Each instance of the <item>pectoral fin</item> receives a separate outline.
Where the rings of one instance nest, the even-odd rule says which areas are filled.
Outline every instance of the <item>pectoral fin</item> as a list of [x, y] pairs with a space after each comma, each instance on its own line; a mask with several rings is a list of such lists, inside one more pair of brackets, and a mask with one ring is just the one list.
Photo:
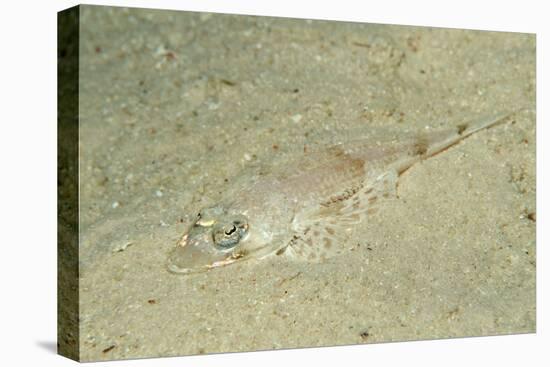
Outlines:
[[391, 171], [378, 176], [373, 180], [366, 180], [349, 196], [350, 189], [331, 197], [314, 209], [297, 215], [294, 220], [294, 235], [286, 247], [279, 250], [294, 258], [316, 262], [338, 255], [354, 247], [355, 243], [348, 237], [355, 225], [376, 213], [382, 200], [395, 196], [397, 177], [397, 172]]

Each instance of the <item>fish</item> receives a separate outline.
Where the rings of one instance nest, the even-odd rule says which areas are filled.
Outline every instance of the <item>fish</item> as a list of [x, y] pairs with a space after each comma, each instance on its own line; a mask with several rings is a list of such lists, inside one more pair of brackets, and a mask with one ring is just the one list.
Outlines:
[[349, 236], [353, 227], [375, 215], [384, 200], [396, 197], [398, 179], [405, 171], [415, 164], [443, 152], [476, 132], [492, 127], [509, 119], [517, 111], [494, 114], [438, 131], [424, 131], [388, 141], [356, 138], [308, 150], [281, 164], [276, 164], [266, 173], [244, 177], [223, 194], [220, 201], [199, 211], [168, 256], [168, 270], [173, 273], [186, 274], [202, 272], [251, 259], [261, 260], [271, 256], [283, 256], [289, 259], [318, 263], [342, 254], [354, 246]]

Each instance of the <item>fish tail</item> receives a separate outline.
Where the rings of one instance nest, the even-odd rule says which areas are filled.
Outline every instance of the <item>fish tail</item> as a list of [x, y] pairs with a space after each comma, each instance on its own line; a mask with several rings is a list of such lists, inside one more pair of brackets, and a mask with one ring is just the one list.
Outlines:
[[495, 126], [499, 124], [503, 123], [512, 115], [519, 111], [515, 111], [513, 112], [508, 112], [500, 113], [496, 115], [492, 115], [486, 116], [476, 121], [471, 123], [459, 124], [457, 127], [457, 131], [459, 139], [465, 138], [481, 130], [487, 129]]
[[470, 122], [456, 125], [456, 130], [449, 135], [443, 140], [430, 146], [424, 157], [425, 158], [435, 155], [447, 149], [475, 133], [485, 129], [488, 129], [505, 122], [513, 115], [522, 110], [523, 109], [519, 109], [511, 112], [504, 112], [497, 114], [488, 115]]

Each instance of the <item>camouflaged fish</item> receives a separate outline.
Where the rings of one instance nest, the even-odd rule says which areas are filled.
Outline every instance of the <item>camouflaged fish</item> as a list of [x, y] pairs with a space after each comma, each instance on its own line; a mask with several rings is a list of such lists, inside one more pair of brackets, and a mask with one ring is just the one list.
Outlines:
[[251, 177], [247, 183], [228, 189], [224, 199], [216, 205], [201, 210], [192, 224], [170, 254], [168, 264], [169, 270], [176, 273], [193, 273], [235, 263], [247, 259], [262, 259], [270, 255], [284, 255], [290, 258], [316, 262], [343, 253], [354, 243], [347, 238], [353, 226], [375, 213], [379, 202], [395, 195], [398, 176], [417, 162], [439, 153], [474, 133], [506, 120], [512, 114], [501, 114], [472, 123], [460, 125], [451, 130], [436, 132], [426, 132], [395, 142], [382, 143], [374, 141], [357, 140], [333, 145], [303, 154], [291, 162], [275, 167], [270, 173]]

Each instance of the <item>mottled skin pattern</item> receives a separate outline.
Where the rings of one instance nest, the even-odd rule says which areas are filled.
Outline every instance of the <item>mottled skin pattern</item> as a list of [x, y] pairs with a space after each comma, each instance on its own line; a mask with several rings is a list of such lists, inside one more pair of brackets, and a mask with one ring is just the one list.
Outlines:
[[273, 254], [311, 261], [319, 261], [339, 254], [346, 249], [346, 235], [352, 226], [376, 212], [376, 205], [383, 197], [389, 197], [395, 189], [398, 176], [415, 163], [443, 151], [471, 134], [505, 120], [511, 114], [500, 114], [469, 124], [461, 124], [449, 131], [424, 133], [398, 141], [379, 142], [356, 140], [310, 151], [274, 168], [268, 174], [251, 177], [244, 185], [237, 185], [226, 192], [225, 199], [215, 206], [201, 210], [194, 222], [183, 236], [169, 256], [169, 270], [178, 273], [189, 273], [202, 271], [247, 259], [260, 259]]

